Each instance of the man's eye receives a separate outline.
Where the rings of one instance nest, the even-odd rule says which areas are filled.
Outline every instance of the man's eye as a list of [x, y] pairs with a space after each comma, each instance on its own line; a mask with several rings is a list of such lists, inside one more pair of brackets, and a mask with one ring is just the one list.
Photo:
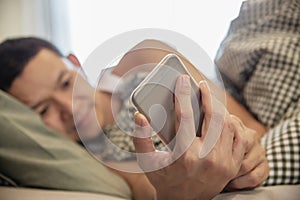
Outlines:
[[70, 84], [70, 80], [66, 80], [68, 81], [64, 81], [62, 85], [62, 88], [68, 88]]
[[61, 84], [61, 88], [63, 89], [67, 89], [71, 84], [72, 79], [72, 75], [70, 72], [65, 75]]
[[47, 106], [43, 107], [43, 109], [38, 113], [42, 116], [44, 116], [47, 112], [49, 107]]

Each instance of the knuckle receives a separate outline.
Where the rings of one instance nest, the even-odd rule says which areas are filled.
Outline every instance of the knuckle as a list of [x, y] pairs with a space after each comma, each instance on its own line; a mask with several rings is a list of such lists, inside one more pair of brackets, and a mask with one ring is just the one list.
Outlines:
[[243, 175], [244, 174], [250, 170], [249, 167], [250, 169], [250, 165], [248, 163], [244, 162], [241, 164], [240, 171]]
[[217, 172], [222, 172], [222, 180], [226, 180], [227, 181], [231, 180], [237, 175], [239, 168], [239, 167], [234, 165], [231, 163], [227, 161], [223, 162], [219, 162], [220, 158], [221, 157], [218, 157], [216, 153], [212, 154], [211, 154], [205, 158], [205, 162], [203, 162], [204, 166], [204, 169], [211, 171], [213, 170]]
[[248, 186], [252, 188], [255, 187], [260, 184], [262, 179], [256, 171], [255, 173], [251, 173], [249, 176], [248, 181]]
[[259, 145], [260, 146], [259, 142], [256, 140], [255, 139], [255, 138], [250, 135], [250, 137], [247, 137], [247, 141], [248, 145], [253, 145], [251, 146]]
[[230, 121], [226, 119], [224, 122], [223, 126], [227, 128], [231, 127], [230, 126]]
[[233, 125], [231, 122], [232, 121], [226, 120], [224, 123], [224, 129], [222, 130], [228, 130], [226, 134], [227, 135], [232, 138], [233, 138], [234, 134]]
[[182, 164], [183, 170], [188, 174], [186, 174], [187, 176], [192, 173], [194, 169], [197, 164], [197, 160], [198, 160], [195, 156], [189, 155], [190, 156], [184, 155], [182, 159], [183, 159], [182, 162], [183, 160]]
[[251, 173], [249, 175], [249, 179], [248, 177], [249, 182], [249, 186], [251, 187], [255, 187], [261, 184], [268, 176], [268, 168], [269, 170], [268, 166], [263, 166], [265, 167], [258, 169], [260, 170], [255, 170]]
[[248, 139], [247, 137], [240, 137], [239, 136], [241, 145], [247, 149], [249, 149], [249, 146], [251, 143]]
[[224, 172], [225, 172], [226, 177], [229, 179], [233, 179], [236, 175], [238, 171], [238, 170], [234, 168], [230, 168], [227, 164], [227, 166], [222, 166], [222, 169], [220, 169]]
[[242, 140], [242, 145], [246, 147], [250, 146], [249, 145], [249, 141], [245, 138], [240, 139]]
[[[216, 156], [215, 149], [212, 149], [212, 150], [209, 155], [210, 156], [207, 156], [205, 157], [203, 162], [205, 169], [215, 168], [216, 166], [216, 160], [217, 160]], [[217, 166], [218, 168], [218, 165]]]
[[240, 189], [240, 183], [239, 185], [238, 181], [234, 180], [233, 181], [232, 180], [228, 186], [230, 190]]
[[191, 108], [187, 108], [183, 109], [180, 109], [179, 116], [180, 118], [179, 119], [185, 120], [189, 120], [193, 118], [193, 113]]
[[224, 123], [231, 131], [235, 130], [235, 124], [232, 120], [228, 119], [227, 120], [226, 119]]

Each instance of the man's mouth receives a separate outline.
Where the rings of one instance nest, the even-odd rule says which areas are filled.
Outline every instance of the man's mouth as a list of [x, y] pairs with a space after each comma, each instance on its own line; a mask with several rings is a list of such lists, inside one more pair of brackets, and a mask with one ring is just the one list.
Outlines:
[[92, 115], [90, 114], [92, 114], [91, 109], [85, 109], [84, 111], [79, 114], [80, 113], [75, 114], [78, 116], [74, 116], [75, 121], [75, 125], [78, 131], [79, 130], [83, 130], [90, 124]]

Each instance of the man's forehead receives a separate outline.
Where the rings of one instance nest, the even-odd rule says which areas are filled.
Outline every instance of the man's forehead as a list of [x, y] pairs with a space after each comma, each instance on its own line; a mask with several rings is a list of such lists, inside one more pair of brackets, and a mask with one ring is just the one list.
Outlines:
[[60, 75], [66, 68], [61, 58], [52, 52], [48, 50], [41, 50], [35, 57], [28, 62], [23, 71], [21, 75], [16, 78], [13, 83], [9, 92], [24, 102], [24, 101], [29, 102], [35, 101], [42, 98], [50, 93], [57, 84], [57, 79]]
[[60, 57], [53, 55], [43, 54], [39, 54], [35, 57], [29, 62], [28, 62], [19, 78], [25, 82], [36, 84], [38, 84], [38, 82], [41, 86], [45, 86], [52, 82], [50, 81], [56, 81], [52, 79], [54, 79], [64, 70], [66, 69]]

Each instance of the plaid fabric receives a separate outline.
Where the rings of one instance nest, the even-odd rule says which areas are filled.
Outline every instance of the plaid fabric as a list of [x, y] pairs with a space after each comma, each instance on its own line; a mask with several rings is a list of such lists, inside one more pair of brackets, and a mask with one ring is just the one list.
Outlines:
[[228, 34], [223, 41], [221, 45], [215, 60], [217, 66], [222, 76], [226, 89], [237, 99], [261, 122], [269, 129], [267, 133], [262, 139], [262, 143], [266, 149], [266, 153], [269, 163], [271, 171], [269, 177], [263, 185], [294, 184], [300, 184], [300, 178], [300, 73], [300, 0], [249, 0], [243, 3], [240, 12], [239, 17], [232, 21]]

